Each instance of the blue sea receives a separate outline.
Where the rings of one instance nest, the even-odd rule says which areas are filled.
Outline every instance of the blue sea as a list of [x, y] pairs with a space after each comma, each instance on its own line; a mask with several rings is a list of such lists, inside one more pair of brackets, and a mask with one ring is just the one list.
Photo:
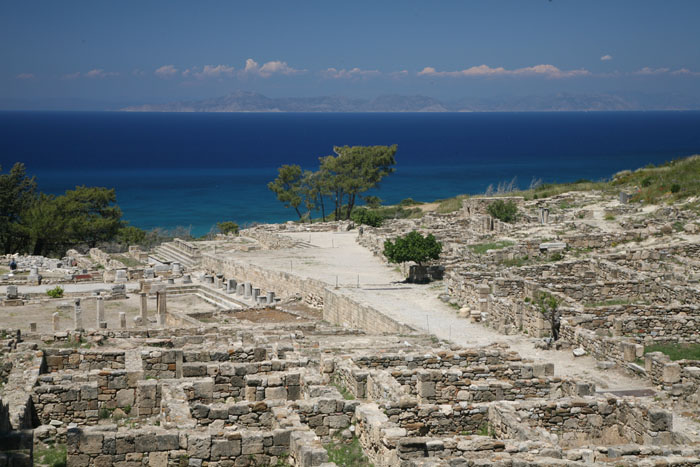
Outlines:
[[375, 194], [390, 204], [408, 197], [424, 201], [482, 192], [490, 185], [516, 178], [520, 187], [527, 187], [534, 177], [548, 183], [607, 178], [618, 171], [700, 153], [700, 112], [484, 113], [409, 113], [333, 114], [303, 113], [132, 113], [106, 112], [0, 112], [0, 164], [6, 172], [15, 161], [24, 162], [30, 174], [36, 175], [41, 191], [59, 194], [78, 185], [115, 187], [118, 203], [129, 223], [145, 229], [187, 227], [195, 236], [207, 233], [217, 221], [232, 220], [244, 225], [256, 222], [276, 222], [295, 219], [294, 212], [283, 207], [265, 185], [276, 177], [276, 166], [295, 163], [309, 169], [317, 168], [318, 158], [332, 153], [333, 145], [359, 145], [398, 144], [396, 172], [384, 180]]

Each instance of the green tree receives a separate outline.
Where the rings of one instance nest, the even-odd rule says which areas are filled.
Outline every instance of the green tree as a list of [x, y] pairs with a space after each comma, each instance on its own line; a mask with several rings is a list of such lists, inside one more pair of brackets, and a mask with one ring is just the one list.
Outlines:
[[0, 166], [0, 248], [5, 254], [20, 251], [26, 251], [27, 247], [28, 237], [26, 230], [22, 224], [22, 216], [33, 204], [37, 199], [35, 178], [27, 176], [24, 164], [17, 162], [7, 174], [1, 174], [2, 169]]
[[[329, 190], [333, 193], [335, 205], [335, 219], [344, 217], [348, 220], [358, 197], [363, 193], [377, 186], [384, 177], [394, 172], [396, 145], [391, 146], [352, 146], [334, 147], [335, 156], [327, 156], [321, 159], [321, 168], [327, 175]], [[342, 211], [347, 196], [347, 208]]]
[[369, 210], [365, 208], [357, 208], [352, 211], [351, 218], [356, 224], [362, 224], [374, 227], [378, 227], [381, 226], [383, 219], [381, 215], [374, 211]]
[[536, 297], [536, 302], [540, 312], [549, 323], [552, 337], [552, 341], [558, 340], [559, 336], [561, 314], [559, 310], [560, 301], [553, 295], [547, 292], [539, 292]]
[[276, 194], [278, 200], [284, 203], [287, 208], [292, 207], [295, 211], [301, 220], [302, 214], [299, 208], [302, 204], [302, 170], [300, 166], [296, 165], [284, 165], [278, 168], [278, 177], [273, 181], [268, 183], [268, 188]]
[[404, 236], [396, 238], [393, 242], [387, 239], [384, 244], [384, 256], [392, 263], [402, 263], [412, 261], [420, 265], [424, 262], [430, 259], [437, 260], [442, 250], [442, 244], [436, 240], [434, 236], [430, 234], [425, 237], [416, 231], [412, 231]]
[[117, 234], [117, 239], [121, 244], [129, 246], [134, 245], [143, 245], [146, 239], [147, 232], [137, 227], [128, 225], [120, 228]]
[[115, 190], [101, 187], [76, 186], [75, 190], [67, 190], [65, 194], [56, 198], [61, 213], [67, 220], [67, 238], [73, 243], [85, 243], [92, 248], [99, 242], [112, 240], [123, 225], [121, 219], [122, 211], [116, 204], [116, 197]]
[[487, 208], [487, 212], [492, 216], [504, 222], [512, 223], [516, 220], [517, 210], [517, 206], [512, 200], [505, 202], [502, 200], [497, 200], [490, 204]]
[[365, 202], [366, 205], [370, 208], [379, 208], [381, 205], [382, 201], [379, 197], [375, 196], [364, 196], [363, 198]]
[[237, 223], [230, 221], [225, 221], [217, 223], [217, 227], [221, 233], [226, 234], [232, 233], [237, 236], [239, 232], [239, 226]]
[[121, 211], [116, 204], [116, 196], [113, 189], [80, 186], [73, 190], [69, 190], [60, 196], [42, 194], [23, 216], [23, 223], [30, 239], [29, 244], [32, 252], [39, 255], [62, 254], [66, 247], [79, 244], [86, 244], [91, 248], [96, 246], [98, 242], [112, 241], [123, 226], [121, 219]]

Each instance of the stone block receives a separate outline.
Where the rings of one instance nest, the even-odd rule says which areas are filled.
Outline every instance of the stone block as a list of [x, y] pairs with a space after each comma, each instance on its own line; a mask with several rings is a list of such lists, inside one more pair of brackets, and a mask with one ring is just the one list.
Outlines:
[[205, 459], [209, 458], [211, 450], [211, 436], [207, 435], [190, 434], [187, 439], [187, 455], [190, 457]]
[[662, 378], [664, 383], [670, 384], [679, 382], [681, 379], [681, 366], [677, 363], [669, 363], [664, 365]]

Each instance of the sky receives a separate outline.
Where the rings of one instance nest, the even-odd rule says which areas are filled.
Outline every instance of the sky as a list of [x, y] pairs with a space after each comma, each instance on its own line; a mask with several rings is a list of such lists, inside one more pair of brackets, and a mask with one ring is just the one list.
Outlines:
[[555, 93], [600, 94], [612, 93], [677, 94], [700, 98], [700, 1], [592, 0], [441, 0], [267, 1], [165, 1], [1, 0], [0, 5], [0, 108], [97, 108], [211, 98], [239, 91], [254, 91], [273, 97], [302, 97], [328, 95], [370, 98], [386, 94], [423, 95], [440, 99], [472, 97], [545, 95]]

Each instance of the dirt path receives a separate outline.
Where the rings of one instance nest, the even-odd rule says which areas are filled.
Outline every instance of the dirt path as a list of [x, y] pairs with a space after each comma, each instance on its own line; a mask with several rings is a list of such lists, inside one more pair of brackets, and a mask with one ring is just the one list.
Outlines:
[[257, 251], [236, 256], [237, 259], [249, 261], [263, 267], [292, 273], [304, 277], [319, 279], [331, 285], [338, 283], [341, 291], [372, 306], [379, 311], [401, 322], [445, 340], [464, 346], [480, 346], [496, 343], [507, 344], [521, 355], [538, 363], [554, 363], [556, 375], [562, 377], [575, 377], [595, 382], [599, 390], [621, 390], [651, 388], [649, 381], [616, 371], [597, 369], [594, 358], [587, 356], [575, 358], [570, 351], [539, 350], [534, 347], [536, 340], [522, 335], [508, 336], [500, 334], [489, 328], [458, 317], [455, 310], [438, 299], [438, 295], [444, 292], [444, 286], [441, 282], [425, 285], [403, 284], [403, 278], [397, 269], [384, 263], [355, 241], [356, 232], [317, 232], [313, 233], [291, 233], [287, 235], [297, 240], [308, 243], [314, 247], [282, 251]]

